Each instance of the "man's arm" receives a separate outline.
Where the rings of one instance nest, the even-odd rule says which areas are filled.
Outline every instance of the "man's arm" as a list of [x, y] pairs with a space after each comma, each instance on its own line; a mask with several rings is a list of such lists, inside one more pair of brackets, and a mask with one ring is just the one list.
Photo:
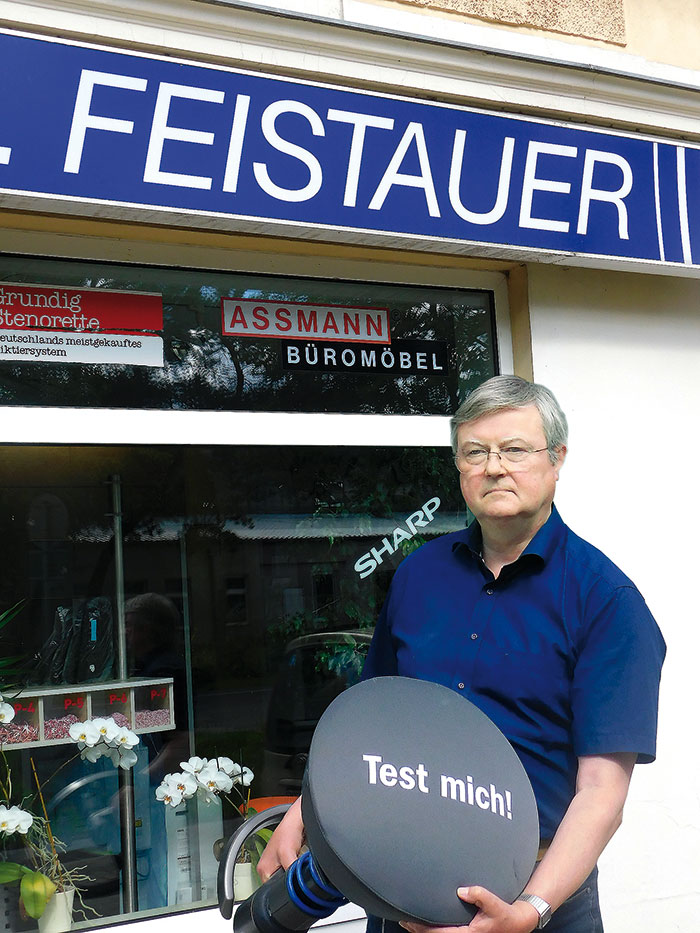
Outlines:
[[[634, 753], [579, 757], [576, 792], [548, 850], [526, 886], [524, 893], [536, 894], [548, 902], [554, 911], [581, 885], [593, 869], [601, 853], [621, 823], [623, 810], [636, 757]], [[433, 933], [437, 931], [473, 933], [528, 933], [536, 928], [539, 917], [535, 908], [526, 902], [518, 901], [510, 905], [482, 887], [473, 886], [457, 889], [461, 899], [478, 907], [479, 911], [468, 926], [436, 928], [414, 923], [401, 924], [412, 933]]]

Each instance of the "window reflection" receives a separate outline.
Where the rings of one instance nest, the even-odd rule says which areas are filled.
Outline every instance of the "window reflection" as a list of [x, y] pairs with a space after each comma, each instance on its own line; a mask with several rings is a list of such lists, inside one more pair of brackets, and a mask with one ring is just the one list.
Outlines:
[[[471, 389], [496, 372], [495, 332], [491, 293], [475, 290], [397, 285], [127, 266], [41, 259], [0, 257], [0, 282], [17, 282], [19, 267], [24, 284], [139, 292], [162, 296], [164, 366], [106, 363], [98, 365], [14, 362], [0, 361], [3, 404], [154, 409], [363, 412], [406, 414], [451, 414]], [[239, 298], [299, 307], [310, 305], [389, 310], [391, 345], [296, 339], [290, 343], [257, 333], [253, 336], [227, 336], [222, 329], [222, 300]], [[362, 358], [374, 362], [362, 366]]]
[[[0, 525], [6, 552], [0, 568], [0, 611], [25, 598], [21, 614], [1, 632], [4, 654], [21, 657], [23, 688], [16, 694], [17, 718], [0, 733], [20, 797], [31, 792], [30, 754], [43, 778], [62, 768], [45, 790], [53, 830], [66, 846], [66, 864], [87, 866], [82, 900], [107, 920], [121, 913], [125, 854], [122, 849], [123, 789], [109, 757], [83, 761], [65, 735], [70, 724], [90, 716], [112, 716], [139, 734], [133, 769], [136, 879], [139, 910], [214, 903], [216, 886], [215, 842], [229, 835], [242, 817], [241, 797], [218, 795], [210, 805], [194, 798], [176, 809], [156, 799], [155, 789], [188, 758], [229, 759], [254, 772], [250, 793], [256, 801], [298, 794], [313, 727], [330, 700], [358, 678], [371, 633], [393, 570], [404, 555], [428, 538], [463, 526], [466, 520], [448, 448], [100, 447], [4, 447], [0, 461]], [[363, 579], [355, 564], [373, 548], [381, 555], [374, 570]], [[113, 492], [117, 482], [121, 493], [120, 522], [115, 521]], [[432, 500], [439, 500], [428, 521], [420, 509]], [[20, 857], [7, 839], [3, 858]], [[11, 929], [26, 929], [15, 910]]]

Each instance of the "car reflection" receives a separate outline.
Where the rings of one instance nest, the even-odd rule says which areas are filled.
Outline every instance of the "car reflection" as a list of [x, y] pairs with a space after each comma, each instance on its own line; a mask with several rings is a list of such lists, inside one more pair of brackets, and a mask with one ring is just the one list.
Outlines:
[[342, 692], [359, 681], [373, 631], [348, 631], [312, 633], [298, 637], [287, 644], [280, 670], [271, 693], [266, 724], [262, 792], [268, 795], [299, 794], [309, 749], [316, 724], [327, 707]]

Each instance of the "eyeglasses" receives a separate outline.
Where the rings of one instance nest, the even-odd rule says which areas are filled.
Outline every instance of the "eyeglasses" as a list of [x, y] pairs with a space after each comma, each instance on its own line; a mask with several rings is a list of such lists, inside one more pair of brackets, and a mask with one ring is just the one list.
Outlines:
[[501, 462], [504, 458], [508, 463], [521, 463], [529, 458], [532, 454], [548, 450], [548, 447], [536, 449], [529, 447], [513, 446], [492, 450], [474, 446], [459, 452], [454, 458], [457, 469], [461, 472], [465, 472], [471, 467], [476, 467], [484, 465], [492, 454], [497, 456]]

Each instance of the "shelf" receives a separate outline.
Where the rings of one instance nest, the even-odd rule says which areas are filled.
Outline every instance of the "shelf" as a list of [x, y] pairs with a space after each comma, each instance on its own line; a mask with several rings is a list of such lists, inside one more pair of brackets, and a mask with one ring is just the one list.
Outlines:
[[28, 749], [73, 743], [67, 731], [73, 723], [99, 717], [113, 716], [119, 725], [126, 725], [138, 735], [175, 729], [174, 712], [173, 678], [133, 678], [128, 680], [103, 682], [86, 685], [64, 685], [52, 687], [27, 687], [13, 702], [15, 714], [13, 721], [0, 728], [0, 742], [6, 750]]

